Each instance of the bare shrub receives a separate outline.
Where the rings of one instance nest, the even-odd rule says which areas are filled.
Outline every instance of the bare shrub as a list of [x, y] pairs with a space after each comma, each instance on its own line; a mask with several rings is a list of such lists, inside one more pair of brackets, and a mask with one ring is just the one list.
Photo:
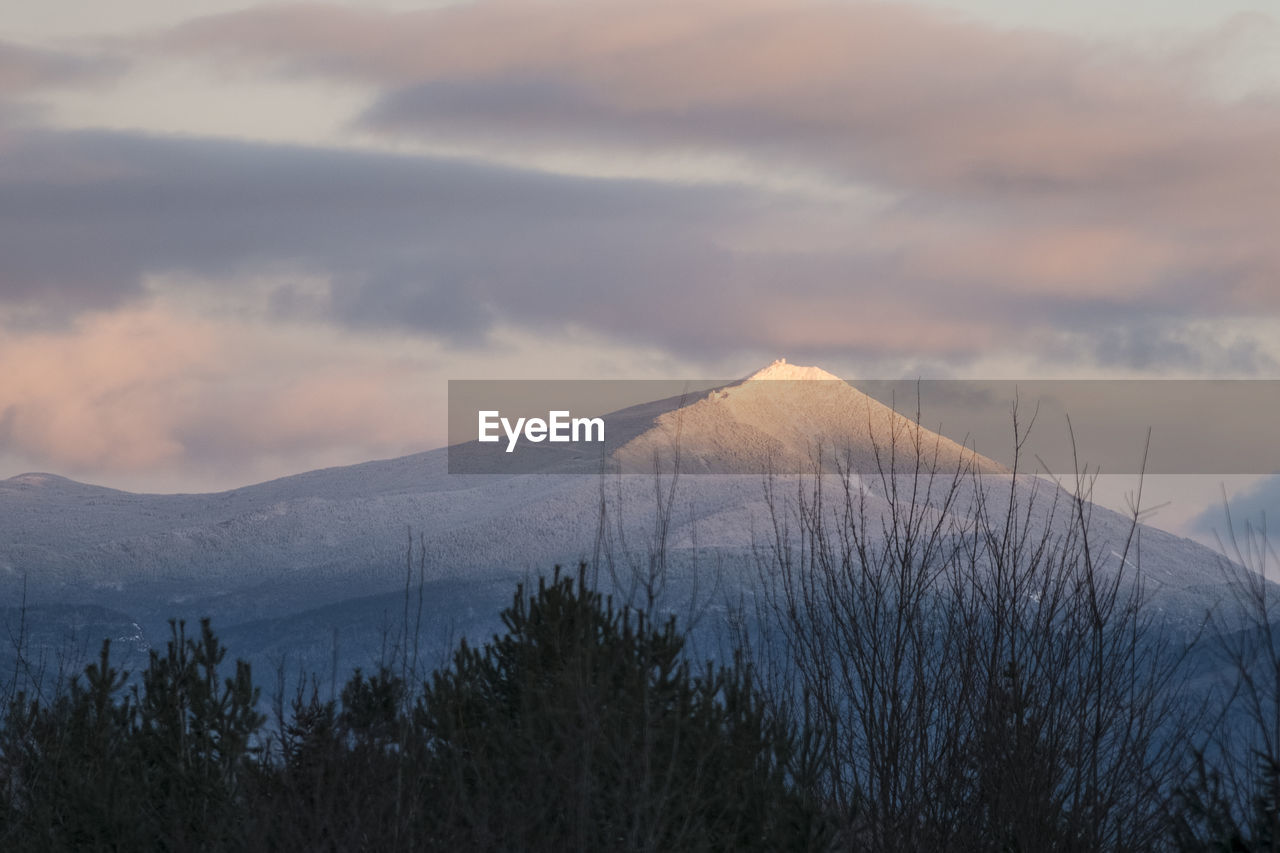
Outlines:
[[[1183, 739], [1191, 717], [1180, 701], [1176, 679], [1186, 649], [1160, 631], [1144, 604], [1136, 501], [1120, 541], [1101, 541], [1091, 514], [1089, 474], [1082, 471], [1071, 492], [1014, 469], [1007, 475], [982, 474], [972, 456], [946, 468], [919, 425], [895, 433], [887, 447], [876, 447], [876, 471], [864, 477], [849, 469], [766, 481], [771, 527], [756, 549], [762, 591], [757, 650], [769, 656], [777, 698], [794, 716], [815, 721], [829, 742], [820, 789], [850, 846], [876, 850], [1140, 850], [1156, 848], [1164, 830], [1163, 805], [1184, 761]], [[1019, 457], [1027, 433], [1014, 412], [1014, 435]]]

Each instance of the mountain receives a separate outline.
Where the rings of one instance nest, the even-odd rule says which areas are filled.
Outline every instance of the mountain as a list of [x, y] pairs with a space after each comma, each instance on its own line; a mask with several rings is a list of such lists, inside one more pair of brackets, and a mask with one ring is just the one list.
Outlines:
[[[221, 493], [176, 495], [134, 494], [75, 482], [49, 474], [25, 474], [0, 482], [0, 601], [8, 635], [43, 619], [42, 638], [61, 620], [115, 639], [126, 637], [135, 650], [164, 643], [167, 619], [210, 617], [233, 651], [262, 667], [321, 672], [365, 665], [412, 633], [436, 660], [460, 634], [484, 638], [517, 582], [559, 565], [592, 560], [623, 594], [630, 571], [661, 551], [669, 574], [664, 605], [677, 610], [694, 594], [714, 614], [758, 579], [755, 552], [779, 508], [767, 499], [765, 471], [791, 486], [814, 470], [842, 471], [873, 519], [884, 515], [894, 499], [894, 478], [880, 475], [890, 460], [897, 471], [911, 471], [918, 462], [1009, 482], [1009, 471], [951, 440], [925, 429], [823, 370], [779, 363], [689, 401], [670, 397], [605, 416], [611, 431], [604, 464], [580, 453], [546, 452], [536, 473], [449, 475], [449, 453], [491, 452], [493, 445], [443, 448], [400, 458], [314, 471]], [[1221, 594], [1222, 560], [1216, 552], [1154, 528], [1141, 529], [1142, 568], [1155, 606], [1170, 624], [1194, 628]], [[1096, 506], [1091, 519], [1102, 551], [1120, 547], [1128, 530], [1125, 518]], [[1012, 495], [1037, 496], [1031, 520], [1044, 525], [1057, 487], [1020, 474]], [[957, 499], [951, 511], [966, 513], [974, 504], [972, 494]], [[680, 477], [671, 476], [678, 451]]]
[[791, 365], [780, 359], [736, 385], [721, 388], [690, 404], [657, 416], [650, 428], [615, 451], [614, 458], [624, 470], [644, 471], [655, 453], [680, 449], [680, 470], [690, 473], [737, 473], [759, 471], [782, 473], [811, 473], [815, 470], [873, 472], [880, 466], [891, 447], [914, 463], [917, 446], [921, 456], [946, 469], [970, 465], [982, 473], [1008, 473], [1004, 467], [943, 436], [918, 426], [915, 422], [820, 368]]

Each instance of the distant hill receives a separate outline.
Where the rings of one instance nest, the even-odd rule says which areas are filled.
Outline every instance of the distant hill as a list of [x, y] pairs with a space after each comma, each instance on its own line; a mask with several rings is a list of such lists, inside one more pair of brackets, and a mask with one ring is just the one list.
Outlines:
[[[0, 598], [12, 612], [25, 595], [32, 638], [51, 645], [58, 625], [75, 621], [81, 639], [94, 632], [143, 647], [164, 644], [167, 619], [211, 616], [235, 655], [249, 656], [257, 668], [281, 666], [328, 673], [336, 650], [341, 669], [367, 665], [403, 629], [407, 602], [417, 622], [417, 583], [423, 581], [422, 623], [415, 632], [434, 657], [461, 632], [483, 640], [519, 580], [561, 565], [608, 556], [620, 580], [655, 547], [655, 453], [669, 461], [678, 443], [682, 472], [715, 474], [679, 478], [665, 543], [670, 576], [664, 605], [678, 611], [695, 588], [708, 613], [723, 612], [722, 599], [738, 599], [758, 575], [752, 549], [771, 528], [762, 470], [777, 470], [788, 482], [825, 452], [844, 460], [873, 515], [888, 508], [885, 483], [875, 475], [878, 454], [896, 440], [898, 470], [911, 470], [915, 451], [944, 471], [962, 467], [1009, 482], [1006, 469], [944, 437], [923, 429], [823, 370], [778, 362], [742, 381], [686, 401], [673, 397], [606, 416], [611, 432], [606, 469], [579, 454], [547, 455], [539, 473], [449, 475], [447, 449], [311, 472], [221, 493], [188, 495], [136, 494], [88, 485], [47, 474], [25, 474], [0, 482]], [[1222, 559], [1206, 547], [1153, 528], [1141, 529], [1141, 566], [1153, 604], [1171, 626], [1195, 627], [1221, 595]], [[1096, 544], [1121, 546], [1127, 521], [1103, 507], [1092, 508]], [[1037, 494], [1035, 519], [1044, 520], [1055, 487], [1023, 477], [1016, 494]], [[75, 616], [89, 606], [101, 609], [101, 617]]]

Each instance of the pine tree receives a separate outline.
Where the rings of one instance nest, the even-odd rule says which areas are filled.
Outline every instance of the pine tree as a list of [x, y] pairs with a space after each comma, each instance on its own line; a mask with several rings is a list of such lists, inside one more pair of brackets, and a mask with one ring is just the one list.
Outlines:
[[455, 844], [496, 849], [613, 849], [618, 850], [781, 849], [808, 844], [811, 824], [787, 774], [796, 743], [788, 724], [767, 714], [748, 669], [739, 663], [692, 672], [673, 619], [656, 626], [643, 614], [619, 607], [588, 586], [581, 569], [575, 579], [557, 574], [530, 596], [521, 588], [502, 618], [508, 632], [481, 650], [462, 644], [450, 669], [437, 673], [419, 704], [417, 718], [432, 745], [432, 755], [449, 802], [444, 814]]

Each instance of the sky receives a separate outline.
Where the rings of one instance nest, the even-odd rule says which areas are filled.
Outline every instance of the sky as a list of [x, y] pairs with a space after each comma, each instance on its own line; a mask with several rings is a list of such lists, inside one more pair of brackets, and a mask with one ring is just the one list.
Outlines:
[[743, 377], [780, 356], [851, 378], [1280, 378], [1280, 3], [1141, 2], [837, 2], [833, 0], [481, 0], [477, 2], [264, 3], [52, 0], [15, 6], [0, 18], [0, 477], [41, 470], [130, 490], [204, 492], [314, 468], [411, 453], [444, 444], [446, 380], [450, 379]]

